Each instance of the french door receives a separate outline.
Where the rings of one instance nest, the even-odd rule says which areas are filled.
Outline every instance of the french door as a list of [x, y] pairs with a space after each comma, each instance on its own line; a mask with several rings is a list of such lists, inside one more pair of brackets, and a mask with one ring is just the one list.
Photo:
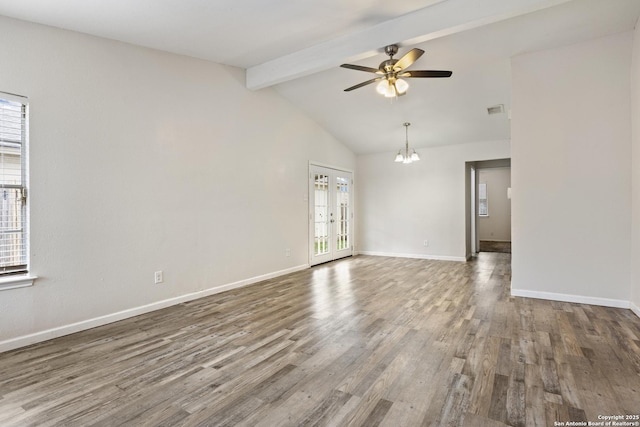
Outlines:
[[328, 168], [314, 165], [310, 165], [309, 202], [310, 266], [353, 255], [353, 180], [351, 172]]

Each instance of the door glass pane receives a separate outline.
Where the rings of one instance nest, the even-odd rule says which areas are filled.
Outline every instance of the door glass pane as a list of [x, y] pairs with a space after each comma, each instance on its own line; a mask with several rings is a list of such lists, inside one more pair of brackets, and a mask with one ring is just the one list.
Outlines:
[[337, 198], [336, 202], [337, 226], [336, 232], [337, 244], [337, 250], [346, 249], [350, 247], [349, 236], [350, 219], [349, 192], [349, 178], [337, 176], [336, 179], [336, 194]]
[[314, 235], [314, 255], [328, 254], [329, 250], [329, 176], [321, 174], [315, 174], [314, 183], [314, 224], [315, 228]]

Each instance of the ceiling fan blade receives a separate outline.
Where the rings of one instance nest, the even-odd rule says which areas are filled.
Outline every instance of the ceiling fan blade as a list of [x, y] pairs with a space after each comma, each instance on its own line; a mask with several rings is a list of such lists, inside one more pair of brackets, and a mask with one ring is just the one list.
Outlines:
[[346, 92], [351, 91], [370, 84], [380, 80], [384, 78], [383, 77], [379, 77], [361, 83], [348, 88], [344, 90]]
[[419, 58], [425, 53], [422, 49], [414, 48], [407, 53], [394, 64], [394, 69], [404, 70], [410, 66]]
[[349, 64], [342, 64], [341, 67], [355, 70], [368, 72], [380, 74], [384, 74], [381, 70], [374, 68], [364, 66]]
[[452, 75], [452, 71], [434, 70], [413, 70], [411, 71], [406, 71], [399, 74], [398, 73], [398, 77], [407, 78], [446, 78]]

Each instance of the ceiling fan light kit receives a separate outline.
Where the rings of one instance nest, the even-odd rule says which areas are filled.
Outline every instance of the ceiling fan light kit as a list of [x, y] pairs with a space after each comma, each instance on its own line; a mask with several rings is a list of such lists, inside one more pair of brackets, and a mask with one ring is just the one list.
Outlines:
[[411, 153], [409, 152], [408, 133], [408, 128], [411, 124], [407, 122], [402, 125], [405, 126], [405, 133], [406, 137], [405, 144], [404, 154], [402, 153], [403, 149], [399, 150], [395, 158], [395, 162], [407, 164], [417, 161], [421, 160], [418, 154], [414, 148]]
[[391, 98], [404, 95], [406, 93], [409, 86], [405, 80], [398, 78], [399, 79], [388, 80], [384, 79], [379, 82], [376, 88], [377, 92], [387, 98]]

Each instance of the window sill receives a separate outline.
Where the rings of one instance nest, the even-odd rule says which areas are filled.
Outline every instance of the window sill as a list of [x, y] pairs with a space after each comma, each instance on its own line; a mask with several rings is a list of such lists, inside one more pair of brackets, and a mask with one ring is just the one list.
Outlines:
[[0, 278], [0, 291], [5, 290], [26, 287], [32, 286], [37, 276], [25, 275], [17, 275], [15, 276], [11, 276]]

